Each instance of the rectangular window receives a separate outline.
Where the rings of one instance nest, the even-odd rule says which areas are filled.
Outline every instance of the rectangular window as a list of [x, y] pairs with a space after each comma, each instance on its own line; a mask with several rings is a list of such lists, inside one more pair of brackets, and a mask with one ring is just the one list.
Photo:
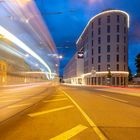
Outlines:
[[99, 18], [98, 21], [98, 25], [101, 25], [101, 18]]
[[110, 25], [108, 25], [107, 28], [107, 33], [110, 33]]
[[120, 32], [120, 27], [121, 26], [117, 25], [117, 32]]
[[98, 56], [98, 63], [101, 63], [101, 56]]
[[117, 67], [117, 71], [119, 71], [119, 64], [117, 64], [116, 67]]
[[127, 22], [127, 20], [125, 16], [124, 18], [124, 24], [128, 23]]
[[126, 56], [124, 56], [124, 62], [126, 62]]
[[101, 69], [100, 65], [98, 65], [98, 71], [102, 70]]
[[101, 47], [98, 47], [98, 52], [100, 55], [101, 51]]
[[120, 21], [120, 17], [121, 16], [117, 15], [117, 20], [118, 24]]
[[126, 37], [124, 37], [124, 43], [126, 43]]
[[107, 52], [110, 52], [110, 45], [108, 45], [107, 48]]
[[107, 42], [110, 43], [110, 35], [108, 35], [107, 38]]
[[98, 44], [101, 44], [101, 37], [98, 37]]
[[107, 23], [110, 23], [110, 16], [107, 16]]
[[107, 62], [110, 62], [110, 55], [107, 55]]
[[121, 36], [117, 35], [117, 42], [120, 42], [120, 37]]
[[119, 55], [116, 55], [116, 61], [119, 62]]
[[101, 33], [101, 28], [98, 28], [98, 35], [102, 34]]

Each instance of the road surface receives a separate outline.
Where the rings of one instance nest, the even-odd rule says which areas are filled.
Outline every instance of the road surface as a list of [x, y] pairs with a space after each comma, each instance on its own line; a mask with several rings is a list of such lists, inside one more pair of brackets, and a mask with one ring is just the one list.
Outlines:
[[140, 140], [140, 101], [139, 90], [137, 90], [137, 93], [132, 93], [136, 90], [123, 89], [111, 88], [113, 89], [101, 88], [96, 88], [61, 86], [48, 86], [44, 84], [38, 84], [31, 86], [26, 85], [24, 86], [14, 87], [10, 87], [5, 89], [1, 89], [0, 98], [0, 109], [1, 113], [0, 118], [0, 140], [16, 140], [14, 139], [23, 140], [65, 140], [69, 139], [74, 140], [135, 140]]

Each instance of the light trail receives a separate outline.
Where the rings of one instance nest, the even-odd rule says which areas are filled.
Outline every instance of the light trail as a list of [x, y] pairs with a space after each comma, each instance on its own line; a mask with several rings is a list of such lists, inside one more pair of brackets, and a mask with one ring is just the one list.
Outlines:
[[23, 42], [7, 30], [3, 27], [0, 25], [0, 33], [5, 37], [15, 44], [20, 48], [26, 52], [28, 53], [35, 58], [42, 64], [46, 67], [49, 73], [48, 78], [51, 79], [52, 73], [50, 68], [46, 62], [37, 54]]

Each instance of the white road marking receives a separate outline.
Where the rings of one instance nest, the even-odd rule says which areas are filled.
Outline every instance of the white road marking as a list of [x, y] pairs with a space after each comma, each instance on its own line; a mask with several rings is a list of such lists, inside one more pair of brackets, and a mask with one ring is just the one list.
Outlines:
[[62, 99], [57, 99], [51, 100], [43, 101], [44, 103], [53, 102], [61, 101], [68, 100], [68, 98], [60, 98]]
[[109, 99], [121, 102], [126, 103], [128, 103], [128, 101], [119, 99], [117, 98], [112, 97], [104, 95], [100, 95], [102, 96]]
[[69, 95], [64, 91], [63, 90], [59, 90], [62, 92], [69, 98], [81, 113], [85, 118], [90, 125], [99, 137], [101, 140], [107, 140], [107, 139], [104, 135], [96, 125], [90, 118], [82, 109]]
[[39, 112], [28, 114], [28, 116], [33, 117], [39, 116], [42, 115], [49, 113], [56, 112], [57, 111], [64, 110], [75, 107], [73, 105], [69, 105], [69, 106], [62, 107], [49, 110], [45, 111]]
[[32, 104], [20, 104], [18, 105], [13, 105], [6, 107], [9, 108], [15, 108], [19, 107], [28, 106]]
[[50, 139], [51, 140], [67, 140], [71, 138], [81, 132], [85, 130], [86, 128], [87, 130], [87, 127], [80, 124], [81, 125], [78, 125], [75, 127], [63, 133], [62, 133], [59, 135], [55, 137]]

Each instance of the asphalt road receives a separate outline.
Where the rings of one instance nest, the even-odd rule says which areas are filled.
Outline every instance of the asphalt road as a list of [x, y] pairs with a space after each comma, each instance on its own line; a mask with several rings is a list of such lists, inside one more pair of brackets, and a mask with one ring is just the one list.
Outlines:
[[[0, 120], [0, 140], [16, 140], [14, 139], [23, 140], [65, 140], [69, 139], [76, 140], [117, 140], [140, 140], [140, 97], [131, 95], [128, 93], [133, 91], [129, 91], [125, 90], [126, 94], [122, 94], [118, 89], [113, 89], [109, 90], [98, 88], [73, 87], [61, 86], [48, 86], [44, 84], [36, 84], [38, 85], [29, 86], [13, 87], [0, 91], [0, 113], [1, 111]], [[111, 91], [114, 90], [115, 92]]]

